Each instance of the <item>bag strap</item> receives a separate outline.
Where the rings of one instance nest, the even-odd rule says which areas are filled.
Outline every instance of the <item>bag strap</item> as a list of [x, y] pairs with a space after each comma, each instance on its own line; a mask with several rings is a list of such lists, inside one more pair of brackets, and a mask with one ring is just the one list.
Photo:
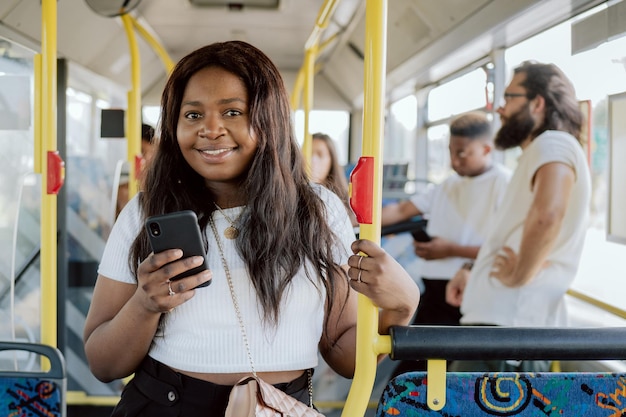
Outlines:
[[[210, 226], [215, 237], [222, 264], [225, 272], [232, 301], [234, 306], [248, 358], [250, 363], [253, 376], [257, 379], [260, 379], [257, 374], [255, 369], [248, 338], [244, 323], [243, 318], [235, 292], [230, 272], [224, 253], [221, 241], [212, 216], [209, 219]], [[312, 374], [311, 369], [307, 369], [309, 398], [309, 407], [313, 408], [313, 395]]]

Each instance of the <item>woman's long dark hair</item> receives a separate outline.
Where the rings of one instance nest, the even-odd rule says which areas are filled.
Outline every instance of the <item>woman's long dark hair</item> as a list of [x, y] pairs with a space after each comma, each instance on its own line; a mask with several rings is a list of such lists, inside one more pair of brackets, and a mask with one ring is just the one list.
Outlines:
[[569, 133], [582, 143], [581, 132], [583, 120], [583, 116], [578, 103], [573, 85], [561, 70], [553, 64], [544, 64], [531, 61], [526, 61], [513, 70], [515, 74], [524, 73], [527, 78], [520, 84], [527, 89], [527, 99], [532, 99], [539, 95], [545, 99], [545, 116], [543, 124], [533, 132], [533, 138], [548, 130], [561, 130]]
[[[257, 136], [258, 148], [246, 177], [242, 179], [241, 192], [247, 199], [246, 209], [240, 220], [241, 232], [235, 244], [246, 264], [266, 321], [278, 323], [281, 300], [294, 275], [309, 260], [314, 270], [306, 273], [313, 282], [322, 282], [326, 289], [328, 310], [335, 292], [334, 277], [344, 272], [333, 263], [334, 235], [327, 224], [324, 204], [310, 184], [292, 128], [289, 100], [279, 71], [267, 56], [252, 45], [239, 41], [209, 44], [189, 54], [178, 63], [169, 77], [162, 96], [161, 122], [158, 148], [146, 177], [145, 188], [139, 200], [145, 216], [190, 209], [197, 213], [202, 231], [206, 230], [209, 219], [215, 209], [215, 196], [205, 185], [205, 180], [191, 168], [183, 157], [178, 144], [176, 134], [182, 98], [189, 79], [198, 71], [208, 67], [219, 67], [239, 77], [247, 88], [249, 100], [250, 128]], [[143, 229], [133, 243], [129, 260], [135, 273], [138, 263], [151, 252], [147, 234]]]

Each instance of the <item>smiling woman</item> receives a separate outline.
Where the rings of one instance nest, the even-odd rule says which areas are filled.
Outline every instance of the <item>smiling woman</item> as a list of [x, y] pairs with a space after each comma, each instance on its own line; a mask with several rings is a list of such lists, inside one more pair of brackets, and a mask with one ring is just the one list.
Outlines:
[[203, 177], [206, 185], [214, 194], [218, 205], [227, 208], [241, 205], [245, 202], [237, 187], [232, 187], [230, 183], [238, 183], [244, 178], [251, 164], [257, 148], [257, 141], [254, 134], [250, 129], [250, 114], [246, 87], [238, 76], [219, 67], [210, 67], [199, 71], [190, 78], [183, 96], [177, 130], [178, 144], [184, 158], [191, 168]]
[[[419, 291], [415, 283], [396, 261], [373, 242], [356, 239], [345, 206], [339, 198], [325, 188], [310, 182], [292, 127], [289, 102], [280, 73], [266, 55], [248, 43], [234, 41], [208, 45], [184, 57], [174, 69], [163, 92], [159, 147], [146, 174], [144, 191], [130, 201], [120, 215], [107, 242], [84, 331], [85, 351], [93, 374], [104, 382], [134, 374], [112, 416], [181, 415], [223, 415], [232, 385], [251, 373], [300, 401], [311, 405], [312, 372], [320, 352], [333, 371], [351, 378], [355, 364], [356, 291], [368, 296], [381, 309], [379, 323], [382, 334], [393, 324], [408, 324], [418, 304]], [[144, 224], [146, 217], [183, 210], [196, 212], [207, 251], [209, 270], [176, 280], [172, 278], [199, 265], [203, 257], [185, 257], [179, 248], [151, 254]], [[214, 283], [206, 288], [195, 288], [210, 279]], [[178, 394], [161, 399], [161, 392]], [[174, 404], [164, 410], [162, 401]]]

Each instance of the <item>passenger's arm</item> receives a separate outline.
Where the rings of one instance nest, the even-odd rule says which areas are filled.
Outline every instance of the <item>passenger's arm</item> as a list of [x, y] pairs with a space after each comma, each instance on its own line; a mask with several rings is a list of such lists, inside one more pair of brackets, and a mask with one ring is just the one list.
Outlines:
[[147, 257], [138, 268], [138, 285], [119, 282], [100, 275], [97, 281], [84, 329], [84, 345], [87, 358], [92, 373], [103, 382], [125, 377], [133, 373], [147, 353], [156, 331], [161, 315], [191, 298], [194, 294], [194, 287], [210, 278], [210, 272], [206, 271], [177, 281], [171, 284], [176, 294], [169, 296], [168, 279], [177, 275], [202, 263], [202, 257], [194, 257], [176, 261], [182, 256], [181, 250], [171, 250]]
[[136, 285], [119, 282], [100, 275], [97, 280], [89, 312], [85, 323], [84, 338], [85, 351], [91, 371], [100, 381], [107, 382], [130, 375], [137, 367], [146, 354], [156, 331], [161, 312], [147, 311], [135, 296], [138, 292]]
[[383, 207], [381, 211], [381, 225], [386, 226], [408, 220], [415, 216], [422, 214], [422, 212], [410, 201], [406, 200], [398, 203], [389, 204]]
[[415, 254], [420, 257], [427, 260], [441, 259], [449, 257], [459, 257], [471, 259], [475, 259], [481, 246], [467, 246], [461, 245], [449, 240], [437, 237], [435, 237], [429, 242], [420, 242], [414, 241]]
[[[373, 242], [365, 240], [358, 240], [352, 244], [352, 249], [355, 254], [362, 252], [368, 255], [362, 258], [357, 255], [350, 256], [348, 264], [348, 275], [351, 288], [370, 298], [379, 309], [379, 320], [378, 333], [387, 334], [391, 325], [408, 325], [416, 311], [420, 296], [419, 289], [413, 280], [397, 262], [381, 248]], [[357, 295], [355, 291], [350, 291], [346, 281], [337, 284], [342, 290], [338, 291], [331, 314], [329, 332], [324, 339], [332, 342], [321, 344], [320, 348], [325, 359], [334, 370], [345, 377], [351, 378], [354, 372], [356, 348]], [[338, 306], [342, 306], [346, 295], [345, 291], [349, 291], [349, 297], [348, 302], [343, 310]], [[381, 355], [379, 361], [385, 356]], [[331, 323], [337, 323], [336, 327]]]
[[506, 274], [506, 266], [503, 265], [501, 273], [491, 273], [506, 285], [512, 287], [521, 286], [529, 282], [545, 264], [552, 248], [559, 234], [566, 211], [573, 186], [575, 182], [575, 173], [571, 167], [562, 163], [554, 162], [541, 166], [535, 175], [533, 187], [534, 198], [524, 223], [522, 239], [518, 255], [510, 252], [502, 260], [506, 262], [508, 258], [513, 258], [511, 274]]
[[347, 279], [343, 275], [335, 277], [335, 295], [332, 301], [332, 306], [330, 310], [328, 320], [325, 319], [323, 333], [319, 346], [320, 351], [327, 364], [336, 372], [346, 378], [353, 378], [355, 366], [356, 342], [357, 302], [357, 293], [350, 290]]

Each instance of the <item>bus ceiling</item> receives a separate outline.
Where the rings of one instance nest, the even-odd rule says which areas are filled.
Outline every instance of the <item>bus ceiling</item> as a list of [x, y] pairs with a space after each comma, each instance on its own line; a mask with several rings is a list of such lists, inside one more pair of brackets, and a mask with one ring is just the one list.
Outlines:
[[[386, 90], [391, 98], [399, 98], [457, 71], [482, 58], [495, 47], [506, 47], [603, 2], [598, 0], [523, 0], [506, 2], [495, 0], [440, 0], [436, 2], [413, 0], [393, 0], [388, 3], [388, 45], [395, 45], [388, 49]], [[176, 61], [190, 51], [209, 42], [239, 39], [248, 41], [266, 52], [280, 68], [288, 88], [292, 88], [304, 57], [304, 46], [310, 34], [323, 1], [273, 0], [269, 1], [167, 0], [135, 1], [128, 11], [162, 43], [171, 57]], [[104, 16], [95, 12], [92, 6], [100, 0], [58, 1], [58, 47], [59, 55], [126, 88], [130, 86], [130, 62], [127, 40], [119, 18]], [[344, 104], [343, 109], [361, 109], [363, 97], [363, 67], [365, 12], [362, 0], [340, 0], [320, 40], [320, 44], [328, 43], [318, 56], [319, 72], [316, 79], [315, 106], [320, 107], [328, 102]], [[40, 43], [41, 23], [41, 3], [27, 0], [5, 0], [0, 3], [0, 35], [36, 49]], [[145, 104], [158, 105], [166, 74], [159, 58], [145, 41], [140, 39], [142, 97]], [[126, 3], [120, 0], [106, 0], [105, 4]]]

